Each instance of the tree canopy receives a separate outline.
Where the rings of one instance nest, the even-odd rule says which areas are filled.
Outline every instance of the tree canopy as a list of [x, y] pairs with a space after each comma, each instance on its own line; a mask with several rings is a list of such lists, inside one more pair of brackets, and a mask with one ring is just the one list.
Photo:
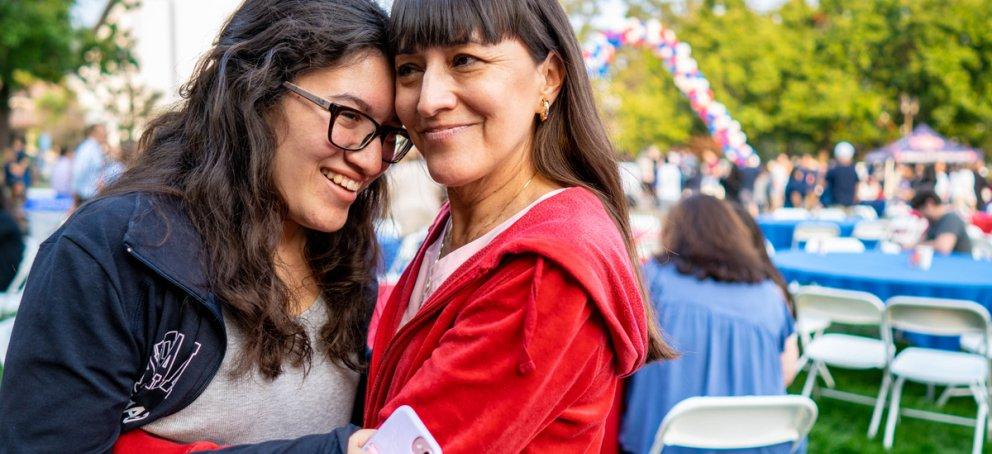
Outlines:
[[[927, 122], [942, 134], [992, 153], [992, 26], [992, 3], [985, 0], [821, 0], [812, 4], [802, 0], [790, 0], [777, 9], [761, 13], [750, 8], [741, 0], [688, 0], [676, 5], [664, 0], [625, 0], [630, 15], [644, 19], [655, 18], [676, 31], [680, 40], [690, 44], [700, 68], [709, 81], [716, 97], [742, 125], [752, 145], [765, 157], [782, 152], [812, 152], [829, 148], [843, 139], [866, 151], [898, 137], [903, 120], [899, 99], [904, 95], [918, 99], [919, 111], [913, 122]], [[648, 145], [675, 146], [688, 143], [690, 137], [706, 133], [656, 57], [642, 50], [622, 50], [600, 93], [615, 139], [620, 147], [631, 154]], [[571, 0], [571, 8], [582, 12], [581, 0]]]
[[[35, 81], [59, 82], [66, 75], [85, 65], [94, 65], [104, 72], [113, 72], [125, 65], [137, 63], [126, 47], [121, 44], [119, 30], [111, 24], [99, 35], [89, 28], [77, 28], [71, 23], [70, 12], [73, 2], [69, 0], [0, 0], [0, 146], [7, 143], [9, 133], [10, 97], [26, 84]], [[109, 0], [116, 3], [122, 0]]]

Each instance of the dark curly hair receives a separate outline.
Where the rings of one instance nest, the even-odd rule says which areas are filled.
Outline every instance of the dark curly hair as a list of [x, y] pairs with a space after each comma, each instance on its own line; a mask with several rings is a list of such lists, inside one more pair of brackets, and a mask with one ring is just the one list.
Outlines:
[[[386, 38], [387, 16], [373, 0], [247, 0], [227, 21], [214, 45], [199, 63], [190, 80], [180, 89], [183, 100], [175, 109], [150, 122], [139, 143], [137, 163], [100, 197], [141, 191], [179, 199], [205, 244], [210, 288], [224, 303], [232, 321], [247, 334], [238, 374], [256, 368], [267, 378], [278, 377], [287, 362], [294, 366], [309, 365], [314, 351], [304, 329], [288, 311], [289, 289], [276, 275], [275, 250], [287, 211], [273, 181], [273, 162], [277, 141], [270, 120], [281, 97], [286, 94], [281, 84], [317, 69], [332, 67], [371, 49], [389, 57]], [[319, 348], [340, 364], [357, 371], [365, 369], [366, 334], [374, 296], [374, 267], [379, 255], [372, 222], [382, 214], [386, 182], [380, 178], [363, 191], [351, 207], [345, 227], [334, 233], [307, 231], [305, 255], [330, 316], [320, 331]]]

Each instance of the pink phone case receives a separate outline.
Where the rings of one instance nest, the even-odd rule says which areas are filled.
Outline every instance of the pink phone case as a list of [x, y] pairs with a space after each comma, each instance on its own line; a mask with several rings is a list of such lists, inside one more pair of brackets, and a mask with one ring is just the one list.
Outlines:
[[362, 449], [371, 454], [443, 454], [440, 446], [412, 408], [405, 405], [395, 410], [366, 444]]

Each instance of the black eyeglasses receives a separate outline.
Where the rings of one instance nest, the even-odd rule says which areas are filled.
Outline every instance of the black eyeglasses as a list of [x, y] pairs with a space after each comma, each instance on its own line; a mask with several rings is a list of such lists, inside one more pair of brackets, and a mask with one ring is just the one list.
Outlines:
[[331, 102], [316, 95], [290, 82], [283, 82], [284, 87], [310, 101], [331, 113], [327, 134], [327, 138], [333, 145], [348, 151], [359, 151], [365, 148], [376, 138], [380, 138], [382, 145], [382, 160], [388, 163], [398, 163], [409, 151], [413, 145], [406, 130], [402, 128], [380, 124], [370, 116], [358, 110]]

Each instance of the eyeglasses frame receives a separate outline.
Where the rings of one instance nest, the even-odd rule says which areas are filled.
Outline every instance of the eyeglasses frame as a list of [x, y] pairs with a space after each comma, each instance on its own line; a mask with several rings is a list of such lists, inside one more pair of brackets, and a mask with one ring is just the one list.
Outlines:
[[[383, 141], [389, 133], [395, 133], [407, 141], [408, 145], [396, 151], [392, 160], [382, 159], [386, 163], [394, 164], [400, 162], [413, 146], [406, 128], [382, 125], [369, 115], [354, 108], [334, 103], [290, 82], [286, 81], [282, 83], [283, 87], [311, 102], [330, 113], [331, 117], [328, 124], [327, 137], [328, 141], [335, 146], [347, 151], [360, 151], [366, 148], [376, 137]], [[375, 128], [373, 133], [368, 136], [359, 147], [355, 148], [344, 147], [333, 142], [332, 137], [332, 130], [337, 117], [343, 112], [354, 113], [371, 121]]]

